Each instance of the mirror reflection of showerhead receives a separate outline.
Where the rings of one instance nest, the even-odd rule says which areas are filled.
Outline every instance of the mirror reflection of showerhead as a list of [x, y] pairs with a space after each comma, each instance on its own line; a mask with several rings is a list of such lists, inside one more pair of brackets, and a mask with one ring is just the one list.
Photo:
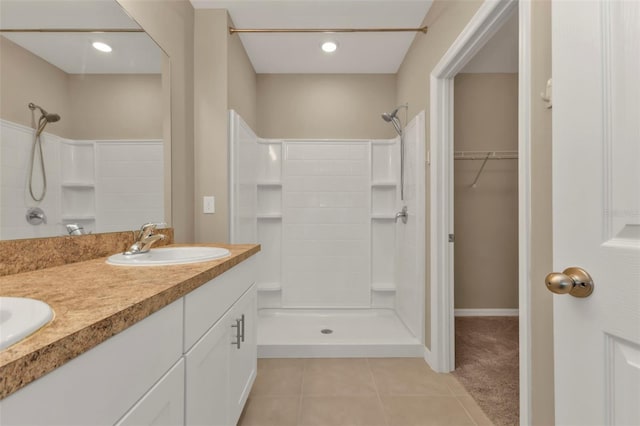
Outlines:
[[[39, 119], [33, 141], [31, 153], [31, 158], [29, 174], [29, 193], [34, 201], [39, 202], [43, 200], [47, 191], [47, 181], [45, 167], [44, 156], [42, 146], [41, 134], [48, 123], [56, 122], [61, 119], [60, 115], [53, 113], [49, 113], [41, 107], [33, 103], [29, 103], [28, 107], [32, 112], [32, 116], [36, 108], [40, 111], [41, 115]], [[39, 154], [40, 164], [42, 179], [42, 189], [40, 194], [38, 197], [34, 192], [33, 178], [34, 174], [34, 164], [36, 160], [36, 150]]]
[[41, 107], [33, 103], [29, 103], [28, 106], [33, 112], [36, 109], [40, 110], [41, 116], [38, 121], [38, 125], [36, 133], [36, 137], [40, 135], [46, 126], [47, 123], [56, 122], [61, 119], [60, 115], [53, 113], [49, 113]]

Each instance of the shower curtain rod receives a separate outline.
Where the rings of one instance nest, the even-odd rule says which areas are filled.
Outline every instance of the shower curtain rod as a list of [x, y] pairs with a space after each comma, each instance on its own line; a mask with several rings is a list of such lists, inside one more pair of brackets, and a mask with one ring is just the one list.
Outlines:
[[316, 28], [311, 29], [295, 28], [252, 29], [241, 29], [233, 27], [229, 27], [230, 34], [239, 33], [356, 33], [361, 32], [365, 33], [370, 32], [419, 32], [426, 33], [428, 29], [427, 25], [422, 27], [414, 28], [336, 28], [332, 29]]

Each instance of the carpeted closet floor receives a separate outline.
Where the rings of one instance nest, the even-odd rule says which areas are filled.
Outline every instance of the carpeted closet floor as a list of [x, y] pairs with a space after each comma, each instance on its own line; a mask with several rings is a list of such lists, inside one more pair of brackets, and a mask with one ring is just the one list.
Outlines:
[[518, 317], [455, 317], [456, 368], [453, 373], [477, 402], [491, 420], [498, 426], [511, 426], [519, 424], [519, 368]]

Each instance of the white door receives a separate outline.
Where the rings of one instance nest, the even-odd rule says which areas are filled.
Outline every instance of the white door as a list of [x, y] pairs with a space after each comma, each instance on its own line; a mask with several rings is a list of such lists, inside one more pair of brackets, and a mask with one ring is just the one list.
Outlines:
[[595, 284], [593, 294], [585, 299], [568, 295], [554, 295], [554, 318], [556, 423], [560, 425], [640, 425], [640, 1], [603, 1], [554, 1], [552, 6], [553, 86], [553, 186], [554, 270], [561, 271], [567, 267], [581, 267], [591, 274]]

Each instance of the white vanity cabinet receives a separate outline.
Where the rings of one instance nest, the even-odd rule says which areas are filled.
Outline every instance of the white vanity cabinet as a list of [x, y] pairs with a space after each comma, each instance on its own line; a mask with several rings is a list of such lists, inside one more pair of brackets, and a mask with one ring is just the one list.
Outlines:
[[183, 297], [0, 401], [0, 425], [137, 425], [201, 425], [224, 426], [236, 424], [255, 378], [257, 367], [255, 261], [252, 256]]
[[[177, 363], [181, 364], [183, 332], [183, 302], [181, 298], [139, 322], [0, 401], [0, 424], [5, 425], [115, 425], [127, 412], [133, 417], [136, 403], [144, 398], [158, 398], [150, 395], [154, 392], [155, 386]], [[167, 396], [161, 397], [163, 403], [154, 405], [162, 410], [168, 406], [176, 406], [184, 397], [184, 392], [179, 388]], [[153, 407], [146, 405], [142, 408], [147, 410]], [[153, 415], [146, 415], [147, 420]]]
[[[210, 326], [185, 354], [186, 366], [186, 424], [220, 426], [235, 425], [239, 418], [255, 378], [257, 369], [257, 357], [256, 320], [257, 308], [255, 282], [255, 267], [250, 259], [243, 269], [242, 264], [185, 297], [185, 321], [189, 330], [189, 323], [196, 329], [201, 329], [208, 325]], [[225, 299], [233, 299], [233, 305], [220, 317], [206, 307]], [[198, 336], [192, 335], [186, 339], [187, 344]], [[234, 282], [234, 286], [229, 286], [228, 282]]]

